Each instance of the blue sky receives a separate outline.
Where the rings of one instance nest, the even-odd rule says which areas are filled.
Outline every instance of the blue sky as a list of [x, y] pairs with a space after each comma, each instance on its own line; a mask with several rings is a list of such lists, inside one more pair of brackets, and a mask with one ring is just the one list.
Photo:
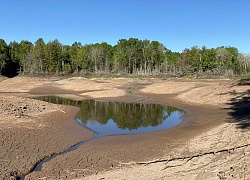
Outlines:
[[76, 41], [86, 44], [99, 42], [103, 41], [113, 45], [120, 39], [133, 37], [141, 39], [157, 40], [162, 43], [169, 49], [180, 52], [185, 48], [189, 48], [196, 45], [200, 47], [204, 45], [209, 48], [221, 46], [233, 46], [238, 48], [240, 52], [246, 53], [250, 53], [250, 1], [246, 0], [160, 0], [0, 0], [0, 38], [4, 39], [7, 43], [14, 40], [18, 41], [27, 40], [34, 42], [41, 37], [47, 42], [57, 38], [61, 43], [70, 45]]

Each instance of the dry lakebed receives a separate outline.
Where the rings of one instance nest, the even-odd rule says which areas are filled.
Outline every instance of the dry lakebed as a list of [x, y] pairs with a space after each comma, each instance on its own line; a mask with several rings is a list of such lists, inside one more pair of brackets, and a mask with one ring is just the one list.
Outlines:
[[[52, 77], [48, 78], [19, 76], [12, 78], [0, 77], [0, 179], [20, 179], [31, 180], [44, 179], [140, 179], [193, 180], [234, 179], [250, 179], [250, 103], [250, 83], [232, 79], [208, 79], [160, 78], [92, 78], [74, 77], [66, 78]], [[166, 122], [169, 126], [144, 132], [145, 127], [156, 127]], [[38, 97], [54, 97], [54, 103], [39, 100]], [[179, 119], [172, 124], [171, 116], [180, 110]], [[94, 129], [89, 125], [98, 124], [98, 127], [103, 127], [105, 123], [111, 125], [107, 127]], [[129, 131], [117, 131], [109, 128], [116, 124], [116, 128]], [[128, 133], [139, 128], [141, 129], [133, 133]], [[125, 124], [123, 119], [128, 119]], [[98, 122], [93, 121], [98, 118]]]

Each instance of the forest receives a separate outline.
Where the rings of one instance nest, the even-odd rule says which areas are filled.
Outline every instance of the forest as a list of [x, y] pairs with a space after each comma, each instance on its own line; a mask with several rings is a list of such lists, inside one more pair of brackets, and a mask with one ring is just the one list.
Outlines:
[[36, 74], [40, 75], [53, 74], [59, 75], [72, 74], [86, 75], [87, 74], [118, 74], [122, 75], [127, 74], [156, 76], [166, 74], [166, 75], [181, 76], [191, 74], [200, 74], [224, 76], [231, 77], [248, 75], [250, 71], [250, 56], [245, 54], [240, 53], [236, 47], [227, 47], [223, 46], [215, 48], [211, 48], [194, 46], [190, 48], [186, 48], [181, 52], [173, 52], [158, 41], [140, 40], [137, 38], [121, 39], [113, 46], [105, 42], [99, 43], [82, 45], [80, 42], [76, 42], [71, 45], [63, 45], [56, 39], [47, 43], [40, 37], [33, 43], [26, 40], [19, 42], [13, 41], [7, 44], [4, 39], [0, 39], [0, 74], [4, 75], [8, 77], [13, 77], [19, 74]]

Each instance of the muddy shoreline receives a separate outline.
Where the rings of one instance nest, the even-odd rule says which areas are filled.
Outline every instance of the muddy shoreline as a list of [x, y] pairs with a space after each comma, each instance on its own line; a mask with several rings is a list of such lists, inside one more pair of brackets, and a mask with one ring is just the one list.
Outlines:
[[[49, 94], [76, 99], [81, 99], [92, 98], [100, 100], [130, 102], [153, 103], [175, 106], [186, 111], [183, 123], [170, 129], [151, 133], [135, 135], [109, 136], [89, 142], [80, 147], [76, 150], [58, 157], [47, 163], [45, 163], [41, 171], [32, 173], [26, 176], [26, 179], [78, 179], [92, 177], [94, 179], [106, 172], [111, 173], [128, 168], [133, 168], [137, 164], [141, 162], [149, 162], [179, 155], [185, 156], [195, 153], [190, 150], [186, 146], [189, 141], [224, 124], [231, 119], [230, 113], [232, 109], [226, 108], [228, 100], [226, 95], [220, 95], [221, 99], [225, 96], [225, 100], [221, 100], [217, 102], [216, 106], [208, 100], [203, 104], [205, 98], [201, 98], [201, 103], [194, 103], [189, 99], [185, 101], [179, 97], [185, 95], [190, 97], [190, 92], [198, 90], [204, 87], [208, 87], [209, 92], [214, 91], [214, 85], [224, 87], [229, 83], [224, 81], [212, 82], [189, 81], [181, 82], [168, 82], [156, 79], [133, 80], [129, 79], [118, 79], [113, 80], [107, 79], [90, 80], [82, 79], [72, 79], [60, 81], [56, 84], [48, 80], [17, 78], [17, 80], [2, 80], [0, 91], [6, 93], [0, 93], [3, 98], [13, 95], [19, 97]], [[8, 128], [2, 128], [1, 135], [2, 139], [12, 146], [6, 146], [2, 141], [1, 153], [1, 157], [8, 157], [8, 161], [1, 158], [1, 172], [3, 179], [28, 173], [36, 163], [43, 157], [48, 156], [53, 153], [62, 151], [79, 142], [92, 137], [93, 133], [78, 125], [73, 119], [78, 110], [77, 108], [64, 106], [55, 106], [53, 112], [38, 113], [39, 118], [35, 117], [30, 117], [35, 123], [28, 121], [14, 126], [8, 132]], [[11, 88], [21, 80], [28, 81], [32, 80], [33, 84], [29, 88], [16, 85], [16, 91]], [[174, 92], [167, 91], [163, 92], [163, 87], [173, 88], [173, 86], [179, 86], [183, 88]], [[45, 123], [47, 126], [43, 128], [36, 127], [37, 119], [40, 119], [40, 124]], [[33, 131], [27, 129], [28, 126], [34, 127]], [[18, 155], [22, 156], [21, 160], [16, 160]], [[206, 151], [202, 148], [202, 145], [198, 145], [202, 151]], [[1, 124], [8, 124], [2, 119]], [[151, 92], [146, 89], [154, 88]], [[14, 120], [10, 116], [9, 121]], [[192, 171], [197, 175], [199, 172]], [[219, 89], [218, 94], [223, 90]], [[213, 96], [218, 96], [215, 92]], [[195, 151], [199, 151], [198, 147]], [[21, 164], [17, 166], [14, 164]]]

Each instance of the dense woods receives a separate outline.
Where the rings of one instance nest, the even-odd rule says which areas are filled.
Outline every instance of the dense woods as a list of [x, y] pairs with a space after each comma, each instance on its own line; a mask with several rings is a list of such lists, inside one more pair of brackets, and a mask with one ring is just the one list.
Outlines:
[[239, 53], [237, 48], [233, 47], [228, 47], [206, 48], [205, 46], [201, 48], [196, 46], [184, 49], [181, 53], [177, 52], [173, 52], [157, 41], [141, 40], [135, 38], [125, 39], [121, 39], [113, 46], [105, 42], [100, 43], [83, 45], [77, 41], [70, 46], [62, 44], [56, 39], [47, 43], [40, 37], [36, 42], [33, 43], [26, 40], [19, 42], [13, 41], [8, 44], [2, 39], [0, 39], [0, 73], [9, 77], [24, 73], [25, 74], [87, 74], [91, 73], [100, 74], [125, 74], [148, 75], [159, 75], [163, 74], [179, 76], [189, 74], [203, 74], [229, 76], [240, 76], [249, 74], [250, 70], [250, 56]]

